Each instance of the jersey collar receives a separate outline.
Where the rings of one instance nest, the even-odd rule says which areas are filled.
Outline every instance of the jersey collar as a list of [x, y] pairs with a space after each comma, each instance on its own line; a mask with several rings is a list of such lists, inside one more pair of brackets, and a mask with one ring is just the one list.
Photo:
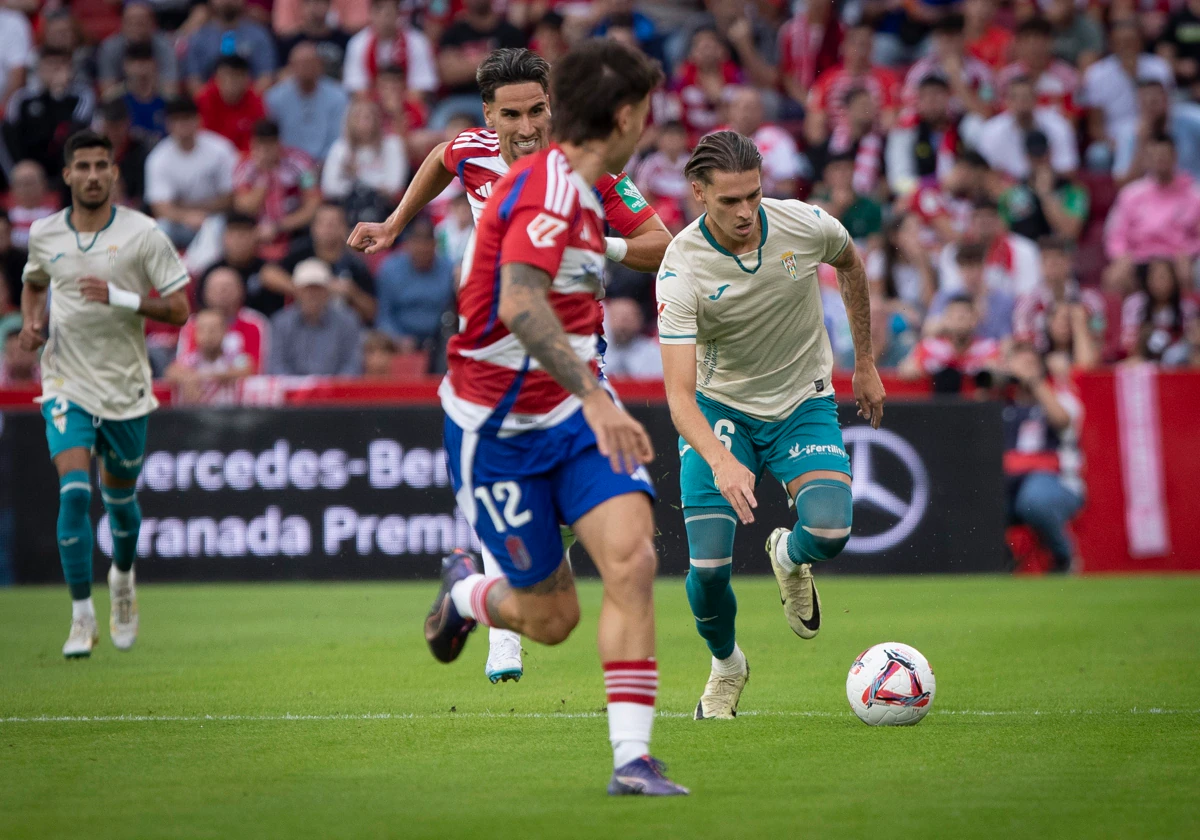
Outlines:
[[73, 207], [66, 208], [65, 221], [68, 227], [73, 232], [77, 245], [80, 251], [85, 253], [91, 249], [95, 244], [100, 234], [114, 223], [117, 212], [115, 203], [111, 208], [110, 218], [102, 228], [94, 234], [92, 240], [86, 248], [81, 243], [79, 231], [74, 226], [71, 220]]
[[759, 218], [761, 226], [761, 234], [760, 243], [757, 249], [757, 257], [758, 261], [754, 269], [747, 269], [738, 256], [733, 254], [718, 243], [709, 231], [705, 222], [706, 214], [702, 215], [699, 226], [705, 238], [711, 247], [720, 253], [733, 259], [741, 270], [748, 274], [755, 274], [762, 265], [762, 251], [768, 236], [768, 223], [764, 208], [760, 203], [759, 212]]

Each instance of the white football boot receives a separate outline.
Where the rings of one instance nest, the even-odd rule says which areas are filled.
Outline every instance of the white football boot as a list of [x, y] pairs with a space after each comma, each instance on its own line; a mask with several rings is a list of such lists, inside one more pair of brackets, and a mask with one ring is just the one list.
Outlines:
[[785, 616], [792, 630], [801, 638], [810, 639], [818, 635], [821, 620], [819, 595], [815, 586], [810, 564], [797, 564], [793, 573], [789, 574], [780, 563], [778, 558], [787, 556], [787, 541], [791, 532], [787, 529], [779, 528], [774, 530], [768, 539], [766, 547], [779, 588]]
[[489, 653], [485, 668], [485, 675], [493, 684], [504, 681], [519, 681], [523, 675], [520, 634], [512, 631], [492, 627], [489, 632]]
[[108, 573], [108, 582], [110, 598], [110, 636], [115, 648], [124, 651], [130, 650], [136, 641], [138, 630], [138, 611], [135, 584], [135, 575], [132, 567], [128, 573], [121, 573], [114, 564]]
[[736, 717], [738, 703], [742, 692], [749, 678], [749, 665], [746, 661], [742, 674], [732, 676], [726, 676], [717, 673], [715, 669], [711, 671], [703, 693], [696, 707], [694, 715], [695, 720], [712, 719], [732, 719]]
[[88, 658], [99, 639], [98, 627], [94, 614], [91, 615], [84, 615], [73, 619], [68, 638], [62, 648], [63, 655], [67, 658]]

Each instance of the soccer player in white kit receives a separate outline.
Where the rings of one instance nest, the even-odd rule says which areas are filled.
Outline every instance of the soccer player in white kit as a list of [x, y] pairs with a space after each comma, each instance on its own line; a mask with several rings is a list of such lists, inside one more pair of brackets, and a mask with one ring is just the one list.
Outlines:
[[[73, 603], [71, 628], [62, 653], [69, 658], [88, 657], [100, 637], [91, 596], [93, 535], [89, 512], [92, 491], [90, 469], [93, 456], [99, 461], [100, 490], [112, 533], [113, 563], [108, 574], [111, 640], [119, 650], [129, 650], [137, 639], [138, 619], [134, 571], [141, 517], [135, 490], [144, 456], [148, 415], [159, 405], [153, 394], [144, 333], [145, 318], [182, 326], [190, 313], [185, 289], [190, 278], [171, 242], [149, 216], [112, 203], [112, 190], [118, 174], [110, 141], [90, 131], [78, 132], [66, 140], [63, 177], [72, 194], [71, 206], [31, 226], [28, 261], [23, 273], [21, 346], [32, 351], [45, 344], [41, 362], [43, 375], [42, 408], [50, 454], [61, 480], [57, 530], [60, 558]], [[49, 294], [49, 336], [44, 335]]]
[[761, 157], [752, 140], [729, 130], [703, 137], [684, 171], [705, 213], [674, 238], [664, 257], [657, 283], [660, 338], [665, 385], [673, 421], [680, 434], [680, 482], [691, 564], [686, 586], [696, 625], [713, 655], [711, 675], [695, 711], [696, 719], [733, 717], [750, 669], [735, 639], [736, 600], [729, 581], [736, 524], [754, 522], [755, 485], [767, 470], [785, 487], [798, 515], [794, 529], [776, 528], [766, 545], [790, 627], [802, 638], [813, 638], [820, 628], [820, 603], [809, 566], [836, 557], [849, 539], [853, 514], [849, 461], [843, 446], [831, 381], [832, 353], [824, 322], [816, 268], [822, 263], [834, 265], [851, 326], [856, 354], [853, 388], [860, 415], [878, 428], [885, 396], [872, 356], [868, 288], [863, 263], [844, 226], [819, 208], [797, 201], [762, 198]]

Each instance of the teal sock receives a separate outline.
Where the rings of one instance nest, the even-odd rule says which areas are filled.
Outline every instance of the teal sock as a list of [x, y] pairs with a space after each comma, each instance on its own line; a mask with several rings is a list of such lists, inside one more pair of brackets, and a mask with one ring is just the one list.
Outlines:
[[89, 512], [91, 500], [90, 475], [85, 471], [72, 471], [60, 478], [60, 503], [57, 524], [57, 535], [61, 562], [66, 582], [73, 600], [82, 600], [91, 596], [93, 537]]
[[798, 520], [788, 539], [788, 557], [795, 565], [833, 559], [842, 551], [849, 539], [853, 516], [853, 500], [850, 485], [834, 479], [814, 479], [801, 486], [795, 498], [795, 506]]
[[736, 520], [732, 508], [718, 507], [689, 507], [684, 510], [685, 526], [688, 534], [690, 566], [685, 585], [689, 603], [700, 635], [706, 642], [713, 656], [719, 659], [725, 659], [732, 655], [735, 645], [735, 627], [737, 603], [731, 584], [731, 564]]
[[120, 571], [129, 572], [136, 558], [142, 516], [136, 496], [136, 488], [119, 489], [101, 486], [101, 496], [108, 514], [113, 543], [113, 562]]

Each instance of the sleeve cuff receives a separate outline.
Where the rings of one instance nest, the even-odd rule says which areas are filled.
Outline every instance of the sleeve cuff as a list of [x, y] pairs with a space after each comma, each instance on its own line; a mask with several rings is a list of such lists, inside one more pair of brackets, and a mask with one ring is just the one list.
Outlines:
[[185, 273], [180, 277], [164, 286], [158, 289], [159, 294], [164, 296], [185, 287], [190, 281], [190, 276]]

